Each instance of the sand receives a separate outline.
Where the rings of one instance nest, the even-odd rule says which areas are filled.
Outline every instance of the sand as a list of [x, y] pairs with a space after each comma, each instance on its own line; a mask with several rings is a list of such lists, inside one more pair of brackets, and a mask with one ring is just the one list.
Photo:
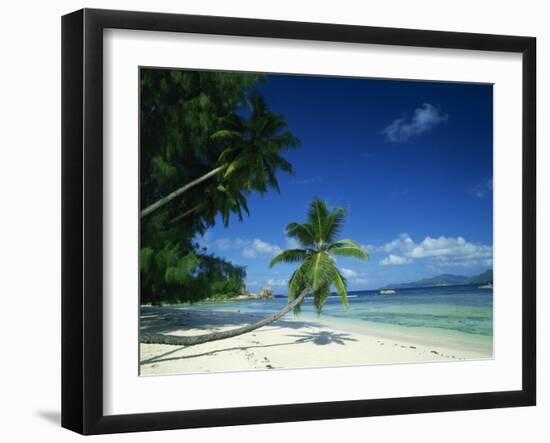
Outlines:
[[[486, 351], [474, 348], [468, 349], [447, 343], [441, 344], [424, 338], [383, 331], [377, 328], [359, 327], [325, 317], [294, 317], [291, 313], [270, 325], [241, 336], [188, 347], [156, 344], [140, 344], [140, 375], [151, 375], [302, 368], [347, 366], [438, 361], [451, 361], [490, 358]], [[141, 308], [141, 330], [177, 335], [187, 335], [202, 334], [217, 330], [231, 329], [264, 318], [259, 314], [206, 310], [163, 308]]]

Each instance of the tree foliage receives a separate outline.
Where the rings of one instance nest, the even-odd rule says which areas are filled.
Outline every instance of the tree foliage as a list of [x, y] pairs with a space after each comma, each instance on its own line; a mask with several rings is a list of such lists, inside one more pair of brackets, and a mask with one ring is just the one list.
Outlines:
[[[286, 235], [296, 240], [301, 248], [285, 250], [271, 260], [270, 267], [280, 262], [293, 263], [300, 263], [300, 265], [292, 275], [289, 281], [288, 296], [290, 302], [305, 290], [309, 290], [313, 295], [313, 299], [317, 312], [321, 312], [322, 307], [331, 293], [331, 288], [335, 289], [343, 306], [348, 307], [347, 288], [347, 281], [337, 268], [334, 256], [342, 256], [368, 259], [368, 255], [359, 244], [349, 239], [337, 240], [343, 226], [346, 209], [337, 207], [330, 209], [325, 201], [315, 198], [311, 203], [305, 223], [289, 223], [286, 228]], [[301, 303], [294, 308], [296, 313], [300, 312]]]
[[[292, 172], [292, 166], [280, 155], [283, 150], [298, 146], [298, 140], [287, 130], [284, 118], [269, 111], [256, 87], [263, 77], [251, 74], [141, 68], [140, 73], [140, 206], [142, 210], [157, 202], [181, 187], [206, 175], [208, 179], [203, 180], [141, 219], [140, 242], [141, 303], [192, 301], [214, 296], [236, 295], [241, 291], [246, 274], [245, 269], [207, 253], [193, 239], [215, 223], [218, 217], [227, 225], [232, 215], [241, 221], [248, 212], [247, 199], [252, 191], [265, 192], [270, 188], [278, 189], [276, 171]], [[212, 174], [213, 170], [221, 166], [220, 173]]]

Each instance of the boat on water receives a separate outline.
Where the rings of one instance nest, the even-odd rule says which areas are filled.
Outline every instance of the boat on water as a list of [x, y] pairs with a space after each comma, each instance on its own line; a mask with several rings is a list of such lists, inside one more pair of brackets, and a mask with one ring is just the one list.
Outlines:
[[392, 295], [396, 293], [396, 291], [392, 289], [389, 289], [385, 290], [381, 290], [379, 291], [379, 295]]
[[481, 289], [493, 289], [493, 285], [492, 283], [488, 283], [483, 285], [482, 285], [477, 288]]

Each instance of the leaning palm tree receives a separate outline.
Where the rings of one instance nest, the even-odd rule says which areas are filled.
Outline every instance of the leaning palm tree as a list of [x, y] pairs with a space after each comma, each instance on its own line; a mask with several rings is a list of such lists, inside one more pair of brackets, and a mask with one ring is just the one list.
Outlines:
[[[221, 121], [222, 128], [210, 135], [211, 141], [225, 144], [226, 148], [222, 150], [212, 170], [177, 189], [148, 206], [141, 211], [141, 218], [164, 206], [194, 187], [204, 182], [217, 179], [219, 186], [227, 186], [228, 182], [237, 183], [245, 190], [254, 190], [264, 193], [269, 187], [279, 189], [275, 173], [279, 170], [292, 174], [293, 170], [292, 165], [280, 155], [282, 150], [299, 147], [300, 141], [286, 129], [286, 123], [283, 117], [269, 111], [264, 100], [259, 94], [254, 93], [250, 101], [252, 111], [248, 119], [236, 113], [231, 114]], [[180, 219], [194, 212], [200, 207], [196, 206], [185, 211]]]
[[144, 332], [140, 332], [140, 342], [145, 343], [153, 343], [185, 346], [198, 344], [233, 337], [250, 332], [274, 322], [292, 310], [298, 313], [307, 295], [311, 293], [316, 310], [320, 313], [323, 305], [330, 294], [332, 288], [335, 288], [342, 304], [347, 308], [348, 304], [346, 280], [337, 268], [334, 256], [354, 257], [360, 259], [368, 259], [368, 254], [353, 239], [337, 240], [345, 219], [345, 209], [337, 207], [329, 209], [325, 201], [315, 198], [311, 203], [306, 223], [291, 223], [287, 225], [286, 232], [287, 236], [296, 240], [301, 248], [285, 250], [271, 260], [270, 266], [283, 262], [300, 264], [289, 280], [288, 294], [289, 304], [278, 312], [258, 322], [230, 330], [195, 336], [175, 336]]
[[346, 280], [337, 267], [334, 256], [343, 256], [361, 259], [368, 259], [368, 254], [355, 241], [348, 239], [336, 240], [343, 226], [345, 215], [345, 209], [337, 207], [329, 210], [325, 201], [315, 198], [310, 206], [307, 223], [290, 223], [286, 228], [286, 236], [296, 240], [301, 248], [284, 251], [272, 259], [270, 266], [283, 262], [291, 263], [300, 262], [300, 266], [292, 275], [289, 281], [288, 298], [290, 303], [295, 303], [295, 312], [299, 312], [306, 293], [311, 292], [316, 310], [319, 314], [333, 287], [334, 287], [344, 307], [348, 309], [347, 287]]
[[231, 213], [236, 214], [240, 222], [243, 220], [243, 213], [249, 214], [247, 199], [249, 191], [234, 183], [227, 183], [225, 186], [221, 184], [211, 187], [207, 187], [201, 197], [201, 201], [194, 206], [177, 215], [168, 221], [169, 224], [174, 224], [179, 222], [187, 217], [194, 216], [203, 218], [207, 223], [214, 224], [216, 216], [219, 214], [224, 225], [227, 227], [229, 223], [229, 218]]

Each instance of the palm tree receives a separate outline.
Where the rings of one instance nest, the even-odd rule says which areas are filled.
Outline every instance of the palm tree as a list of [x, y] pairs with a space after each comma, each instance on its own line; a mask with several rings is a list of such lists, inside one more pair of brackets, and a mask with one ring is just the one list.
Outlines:
[[[255, 92], [249, 102], [252, 109], [250, 117], [246, 118], [236, 113], [231, 114], [221, 121], [222, 128], [214, 133], [210, 137], [212, 141], [228, 145], [220, 154], [212, 170], [161, 198], [141, 211], [141, 218], [157, 210], [194, 187], [213, 178], [217, 178], [220, 186], [226, 186], [228, 182], [238, 183], [246, 191], [254, 190], [264, 193], [270, 187], [279, 190], [276, 172], [280, 170], [292, 174], [293, 170], [292, 165], [280, 155], [281, 150], [298, 147], [301, 142], [288, 131], [284, 131], [287, 125], [283, 117], [269, 111], [264, 100], [259, 94]], [[196, 206], [185, 211], [183, 216], [187, 216], [199, 208]]]
[[[333, 256], [339, 256], [354, 257], [360, 259], [368, 259], [368, 255], [355, 241], [348, 239], [336, 240], [343, 226], [346, 209], [337, 207], [330, 210], [325, 202], [316, 198], [311, 203], [306, 223], [290, 223], [286, 228], [286, 236], [296, 240], [301, 248], [284, 251], [272, 259], [270, 266], [283, 262], [292, 263], [301, 262], [300, 266], [292, 275], [289, 281], [288, 300], [292, 302], [301, 297], [304, 292], [312, 292], [315, 308], [319, 314], [323, 305], [330, 294], [332, 286], [334, 287], [344, 307], [348, 309], [347, 286], [346, 279], [338, 269]], [[299, 311], [303, 298], [296, 304], [295, 311]]]
[[243, 326], [235, 329], [194, 336], [175, 336], [144, 332], [140, 332], [140, 342], [145, 343], [154, 343], [184, 346], [204, 343], [237, 336], [257, 329], [267, 325], [277, 320], [292, 310], [299, 311], [302, 303], [308, 293], [312, 293], [314, 304], [319, 314], [323, 305], [330, 294], [331, 288], [334, 287], [344, 307], [348, 308], [347, 289], [346, 280], [339, 271], [333, 256], [355, 257], [361, 259], [368, 259], [368, 254], [353, 240], [336, 240], [343, 226], [345, 215], [345, 209], [336, 207], [329, 210], [326, 202], [315, 198], [311, 203], [306, 223], [291, 223], [287, 225], [286, 232], [287, 236], [296, 240], [301, 248], [285, 250], [272, 259], [270, 266], [282, 262], [293, 263], [300, 262], [300, 265], [289, 280], [288, 296], [289, 304], [275, 314], [256, 323]]
[[169, 224], [174, 224], [187, 217], [194, 215], [203, 218], [207, 223], [214, 224], [216, 215], [220, 214], [223, 223], [227, 228], [229, 221], [230, 213], [235, 213], [241, 222], [243, 218], [243, 212], [249, 215], [249, 210], [246, 197], [250, 191], [243, 190], [237, 184], [228, 182], [225, 186], [221, 184], [206, 188], [201, 197], [201, 201], [195, 205], [169, 220]]

